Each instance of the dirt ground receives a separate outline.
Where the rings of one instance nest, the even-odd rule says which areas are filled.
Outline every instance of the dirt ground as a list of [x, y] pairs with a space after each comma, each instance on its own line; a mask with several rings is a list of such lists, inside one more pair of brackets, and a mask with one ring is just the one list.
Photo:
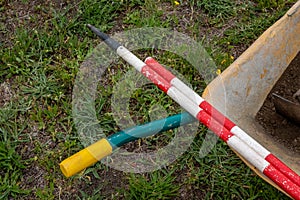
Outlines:
[[292, 97], [300, 88], [300, 53], [299, 53], [290, 64], [286, 70], [276, 84], [272, 89], [261, 108], [256, 117], [256, 119], [264, 128], [267, 134], [270, 134], [277, 141], [282, 144], [290, 150], [296, 153], [296, 154], [300, 154], [300, 126], [294, 123], [277, 113], [275, 109], [272, 97], [272, 93], [275, 93], [293, 102], [298, 103], [298, 101]]

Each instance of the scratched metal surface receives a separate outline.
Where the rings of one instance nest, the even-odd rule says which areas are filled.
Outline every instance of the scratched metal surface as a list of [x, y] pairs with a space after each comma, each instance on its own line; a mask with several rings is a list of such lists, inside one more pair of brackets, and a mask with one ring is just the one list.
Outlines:
[[[286, 14], [262, 34], [240, 57], [219, 76], [210, 83], [203, 93], [203, 97], [244, 130], [270, 151], [277, 156], [300, 175], [300, 155], [293, 155], [290, 151], [274, 141], [271, 137], [265, 134], [262, 127], [255, 122], [255, 115], [259, 110], [268, 94], [290, 63], [298, 53], [300, 49], [300, 0], [286, 13]], [[252, 169], [254, 168], [245, 161]], [[260, 173], [256, 171], [260, 176]], [[266, 180], [271, 183], [270, 180]]]

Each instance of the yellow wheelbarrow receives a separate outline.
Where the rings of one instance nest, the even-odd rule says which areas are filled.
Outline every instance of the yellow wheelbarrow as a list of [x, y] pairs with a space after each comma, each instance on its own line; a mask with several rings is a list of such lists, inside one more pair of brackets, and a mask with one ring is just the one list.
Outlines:
[[[203, 97], [222, 113], [230, 118], [251, 136], [273, 153], [297, 173], [300, 174], [300, 153], [292, 151], [266, 131], [264, 127], [257, 121], [256, 116], [275, 85], [290, 64], [300, 51], [300, 1], [298, 1], [286, 14], [261, 35], [242, 55], [221, 74], [210, 83], [203, 93]], [[268, 182], [280, 190], [272, 181], [262, 174], [244, 159], [239, 155], [243, 161], [259, 175]], [[300, 136], [300, 126], [297, 133], [291, 133], [291, 137]]]

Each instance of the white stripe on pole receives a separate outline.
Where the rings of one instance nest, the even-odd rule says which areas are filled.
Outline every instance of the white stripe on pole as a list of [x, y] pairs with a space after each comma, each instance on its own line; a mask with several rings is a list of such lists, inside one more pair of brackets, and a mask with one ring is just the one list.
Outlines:
[[170, 84], [175, 87], [179, 90], [194, 102], [199, 106], [204, 100], [203, 98], [199, 96], [196, 92], [186, 85], [186, 84], [176, 77], [171, 80]]
[[235, 126], [229, 131], [238, 137], [242, 140], [248, 145], [252, 148], [264, 158], [266, 158], [270, 153], [270, 152], [255, 140], [251, 137], [245, 132], [240, 128], [237, 126]]
[[198, 114], [202, 109], [188, 98], [183, 94], [175, 87], [172, 86], [168, 89], [167, 94], [168, 95], [174, 100], [182, 107], [193, 116], [196, 118]]
[[228, 139], [227, 144], [235, 150], [243, 157], [247, 160], [254, 166], [258, 169], [260, 170], [260, 172], [264, 173], [264, 169], [271, 164], [268, 162], [258, 154], [251, 148], [246, 144], [239, 138], [237, 136], [233, 136]]
[[132, 53], [127, 49], [123, 46], [121, 46], [117, 48], [117, 51], [116, 49], [118, 55], [120, 56], [131, 65], [135, 67], [140, 73], [141, 71], [141, 70], [146, 64]]

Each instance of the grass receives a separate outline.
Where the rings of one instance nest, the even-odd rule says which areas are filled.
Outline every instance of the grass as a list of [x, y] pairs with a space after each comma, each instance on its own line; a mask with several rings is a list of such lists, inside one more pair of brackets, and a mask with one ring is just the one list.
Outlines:
[[[18, 110], [10, 105], [4, 109], [0, 109], [0, 127], [1, 127], [0, 131], [1, 135], [0, 146], [0, 166], [1, 170], [0, 175], [0, 179], [1, 183], [0, 190], [1, 195], [0, 198], [3, 199], [10, 197], [16, 197], [17, 195], [28, 194], [30, 190], [23, 190], [19, 185], [22, 175], [22, 171], [25, 167], [27, 160], [22, 160], [21, 156], [18, 153], [16, 149], [18, 144], [23, 142], [20, 136], [23, 135], [20, 133], [24, 130], [24, 126], [16, 123], [17, 118]], [[23, 119], [19, 119], [20, 121]]]
[[[265, 30], [284, 14], [294, 1], [255, 0], [242, 2], [225, 0], [219, 1], [179, 1], [179, 6], [170, 0], [153, 1], [149, 0], [115, 1], [78, 0], [70, 3], [64, 2], [60, 5], [53, 3], [49, 6], [42, 2], [27, 7], [27, 1], [19, 1], [20, 6], [13, 3], [9, 6], [7, 1], [0, 1], [0, 55], [0, 94], [4, 94], [0, 104], [0, 195], [0, 199], [154, 199], [189, 199], [193, 198], [212, 199], [287, 199], [284, 195], [258, 177], [220, 140], [207, 156], [200, 158], [199, 152], [207, 130], [200, 125], [195, 139], [187, 151], [173, 163], [160, 170], [151, 173], [141, 174], [122, 173], [99, 163], [68, 179], [64, 178], [59, 169], [58, 163], [83, 148], [72, 115], [72, 91], [80, 65], [100, 41], [84, 25], [90, 23], [104, 31], [110, 33], [142, 27], [162, 27], [178, 30], [203, 43], [207, 51], [214, 59], [219, 69], [224, 70]], [[114, 87], [131, 68], [119, 59], [108, 68], [99, 84], [95, 104], [97, 119], [106, 135], [119, 130], [110, 105]], [[177, 113], [180, 109], [174, 102], [152, 85], [146, 85], [133, 92], [130, 98], [130, 115], [135, 123], [142, 123], [166, 113], [157, 112], [162, 108], [168, 110], [168, 114]], [[135, 52], [141, 57], [153, 55], [161, 62], [177, 70], [189, 81], [198, 93], [202, 92], [206, 84], [196, 70], [185, 60], [169, 52], [155, 49], [144, 49]], [[167, 144], [175, 133], [171, 131], [161, 135], [139, 140], [124, 147], [129, 150], [136, 151], [153, 150]], [[22, 8], [32, 14], [29, 19], [22, 15]], [[8, 11], [8, 7], [16, 13], [17, 19]], [[152, 113], [147, 112], [152, 106]]]
[[132, 199], [170, 199], [176, 197], [179, 193], [180, 185], [174, 183], [176, 177], [175, 176], [174, 177], [172, 172], [166, 171], [156, 171], [148, 175], [137, 175], [131, 174], [129, 178], [129, 191], [125, 190], [124, 192], [125, 194], [125, 198]]

